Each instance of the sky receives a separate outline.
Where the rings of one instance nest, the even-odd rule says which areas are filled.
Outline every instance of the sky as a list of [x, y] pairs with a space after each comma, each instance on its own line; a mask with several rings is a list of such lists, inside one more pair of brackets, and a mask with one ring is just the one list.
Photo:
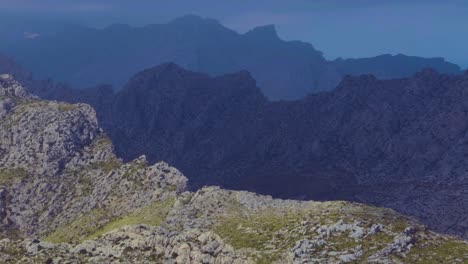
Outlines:
[[288, 40], [303, 40], [311, 43], [329, 59], [340, 57], [347, 58], [368, 57], [386, 53], [395, 54], [401, 53], [411, 55], [429, 57], [443, 57], [466, 68], [468, 64], [468, 0], [281, 0], [100, 0], [0, 0], [0, 13], [15, 16], [34, 16], [43, 19], [67, 19], [93, 26], [103, 26], [114, 23], [126, 23], [136, 25], [167, 22], [177, 17], [188, 14], [194, 14], [219, 20], [224, 25], [241, 33], [245, 32], [254, 27], [269, 24], [275, 24], [281, 38]]

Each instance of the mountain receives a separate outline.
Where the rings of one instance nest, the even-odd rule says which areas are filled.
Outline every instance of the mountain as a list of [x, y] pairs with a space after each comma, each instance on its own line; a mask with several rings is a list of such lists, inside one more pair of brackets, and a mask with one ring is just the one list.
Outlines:
[[28, 38], [15, 39], [11, 44], [6, 43], [0, 46], [1, 50], [32, 71], [37, 79], [45, 79], [50, 78], [76, 87], [85, 88], [108, 83], [119, 89], [136, 73], [162, 63], [172, 62], [194, 71], [206, 73], [214, 76], [244, 70], [250, 71], [265, 95], [272, 100], [289, 99], [299, 99], [310, 93], [334, 89], [344, 75], [351, 74], [374, 74], [380, 77], [396, 78], [409, 76], [423, 68], [430, 67], [444, 73], [459, 73], [459, 67], [440, 59], [425, 59], [401, 55], [393, 56], [388, 55], [365, 59], [328, 61], [310, 44], [298, 41], [285, 41], [280, 39], [273, 25], [258, 27], [244, 34], [239, 34], [223, 26], [217, 21], [191, 15], [179, 18], [167, 24], [158, 24], [141, 27], [133, 27], [126, 25], [114, 25], [101, 29], [67, 25], [32, 39]]
[[[89, 105], [45, 101], [31, 95], [9, 75], [0, 75], [0, 262], [5, 263], [25, 262], [34, 263], [259, 263], [342, 263], [365, 262], [389, 263], [395, 260], [411, 263], [432, 261], [445, 263], [462, 262], [467, 256], [468, 244], [452, 237], [436, 234], [414, 220], [390, 210], [346, 202], [304, 202], [276, 199], [247, 192], [223, 190], [217, 187], [206, 187], [194, 192], [185, 191], [187, 179], [176, 169], [163, 162], [149, 166], [144, 155], [126, 164], [115, 157], [111, 141], [97, 124], [96, 114]], [[177, 70], [179, 74], [188, 75], [194, 78], [206, 78]]]
[[[188, 71], [174, 64], [165, 64], [144, 71], [133, 77], [122, 91], [115, 93], [101, 89], [100, 96], [76, 96], [71, 102], [89, 102], [98, 109], [99, 122], [115, 143], [118, 156], [130, 161], [144, 153], [151, 162], [164, 160], [174, 165], [190, 178], [190, 188], [194, 190], [205, 185], [219, 185], [230, 189], [247, 190], [284, 198], [327, 200], [351, 200], [388, 207], [415, 217], [435, 230], [467, 237], [467, 195], [464, 191], [467, 181], [463, 174], [468, 166], [465, 161], [467, 134], [467, 103], [468, 75], [444, 75], [431, 70], [425, 70], [409, 78], [378, 81], [374, 76], [346, 77], [336, 90], [312, 95], [300, 100], [285, 102], [270, 102], [264, 97], [251, 76], [245, 71], [218, 77]], [[71, 100], [49, 92], [45, 97], [56, 100]], [[85, 92], [72, 89], [68, 94]], [[93, 95], [94, 88], [85, 91]]]

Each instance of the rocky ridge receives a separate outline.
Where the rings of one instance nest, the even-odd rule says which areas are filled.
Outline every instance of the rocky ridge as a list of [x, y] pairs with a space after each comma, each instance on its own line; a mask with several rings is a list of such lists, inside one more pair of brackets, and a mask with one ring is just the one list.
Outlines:
[[415, 221], [391, 210], [345, 202], [303, 202], [277, 199], [243, 191], [229, 191], [214, 187], [206, 187], [194, 192], [186, 191], [187, 179], [176, 169], [163, 162], [148, 165], [144, 156], [126, 164], [114, 156], [112, 144], [99, 127], [93, 110], [87, 105], [44, 101], [31, 96], [9, 76], [3, 74], [0, 78], [0, 107], [2, 114], [0, 126], [0, 235], [0, 261], [7, 263], [25, 262], [64, 263], [301, 263], [348, 263], [357, 262], [394, 263], [426, 263], [431, 262], [462, 263], [468, 259], [468, 244], [450, 237], [434, 233]]

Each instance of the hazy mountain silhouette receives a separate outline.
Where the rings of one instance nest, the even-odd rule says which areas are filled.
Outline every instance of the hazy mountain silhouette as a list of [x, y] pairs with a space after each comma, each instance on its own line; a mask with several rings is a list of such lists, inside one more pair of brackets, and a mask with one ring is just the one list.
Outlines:
[[373, 58], [328, 61], [310, 44], [299, 41], [284, 41], [279, 38], [273, 25], [256, 28], [244, 34], [239, 34], [223, 26], [217, 21], [189, 15], [177, 19], [167, 24], [158, 24], [141, 27], [133, 27], [126, 25], [113, 25], [103, 29], [97, 29], [67, 25], [50, 33], [31, 38], [16, 39], [13, 43], [0, 45], [5, 52], [15, 58], [19, 63], [32, 71], [38, 79], [52, 78], [81, 88], [104, 84], [110, 84], [118, 89], [133, 75], [142, 70], [166, 62], [174, 62], [188, 69], [213, 75], [224, 74], [241, 70], [248, 70], [257, 81], [264, 94], [271, 99], [297, 99], [314, 92], [334, 89], [345, 74], [356, 74], [371, 73], [381, 78], [392, 78], [408, 76], [426, 67], [431, 67], [443, 73], [459, 73], [459, 67], [440, 59], [426, 59], [401, 55], [395, 56], [386, 55]]

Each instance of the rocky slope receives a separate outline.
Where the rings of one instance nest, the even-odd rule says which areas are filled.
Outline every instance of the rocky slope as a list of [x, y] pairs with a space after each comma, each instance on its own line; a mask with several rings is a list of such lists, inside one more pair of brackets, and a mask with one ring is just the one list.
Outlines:
[[68, 95], [81, 92], [70, 90], [64, 97], [47, 95], [54, 99], [62, 99], [74, 102], [88, 102], [96, 107], [101, 124], [115, 142], [118, 155], [130, 161], [145, 153], [150, 161], [165, 160], [173, 164], [189, 177], [192, 188], [214, 183], [228, 188], [248, 190], [285, 198], [312, 199], [343, 199], [385, 206], [416, 217], [436, 230], [467, 237], [468, 201], [465, 156], [466, 151], [467, 101], [468, 75], [450, 76], [427, 70], [405, 79], [377, 80], [374, 76], [346, 77], [336, 91], [323, 93], [292, 102], [270, 102], [265, 99], [252, 78], [245, 72], [213, 78], [185, 70], [173, 64], [166, 64], [137, 74], [120, 93], [114, 94], [103, 89], [100, 97], [85, 96], [84, 92], [70, 100]]
[[302, 202], [276, 199], [247, 192], [229, 191], [214, 187], [207, 187], [194, 192], [185, 191], [187, 179], [177, 170], [162, 162], [149, 166], [143, 156], [126, 164], [115, 157], [109, 140], [98, 126], [94, 112], [88, 105], [60, 103], [55, 101], [42, 101], [30, 95], [8, 75], [0, 75], [0, 82], [0, 263], [246, 263], [342, 263], [363, 262], [388, 263], [462, 263], [468, 259], [468, 244], [450, 237], [436, 234], [418, 223], [391, 210], [344, 202]]
[[257, 81], [264, 94], [271, 99], [298, 99], [312, 92], [334, 89], [345, 74], [374, 74], [381, 78], [389, 78], [406, 77], [426, 67], [431, 67], [445, 73], [456, 73], [460, 71], [459, 67], [440, 59], [427, 59], [400, 55], [392, 56], [388, 55], [363, 59], [327, 61], [311, 44], [298, 41], [284, 41], [279, 38], [274, 26], [265, 26], [256, 28], [244, 34], [239, 34], [223, 26], [218, 21], [192, 16], [185, 16], [166, 24], [150, 25], [136, 28], [126, 25], [113, 25], [103, 29], [98, 29], [68, 25], [54, 34], [43, 34], [33, 39], [25, 38], [8, 43], [0, 43], [0, 49], [17, 60], [20, 64], [34, 72], [37, 79], [51, 78], [81, 88], [90, 87], [102, 84], [111, 84], [118, 90], [136, 73], [150, 67], [168, 62], [174, 62], [188, 69], [213, 75], [225, 74], [247, 69]]

